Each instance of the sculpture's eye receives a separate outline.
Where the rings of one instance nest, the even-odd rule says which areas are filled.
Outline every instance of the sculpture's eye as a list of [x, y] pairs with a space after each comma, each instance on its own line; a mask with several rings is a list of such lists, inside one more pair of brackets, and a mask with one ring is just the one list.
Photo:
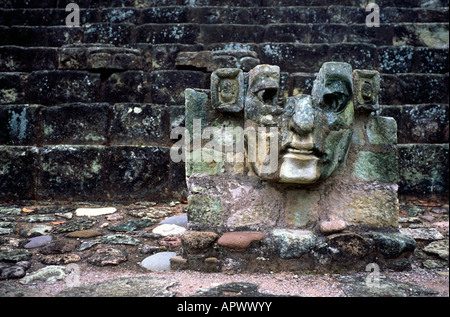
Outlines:
[[326, 89], [323, 95], [322, 99], [322, 103], [325, 110], [337, 113], [345, 109], [350, 99], [349, 89], [345, 81], [334, 80], [336, 81], [329, 81], [326, 85]]
[[277, 95], [278, 91], [277, 88], [267, 88], [265, 89], [259, 90], [256, 95], [257, 95], [261, 102], [268, 105], [273, 105], [276, 103]]
[[343, 111], [346, 106], [349, 100], [348, 96], [342, 93], [338, 92], [332, 92], [334, 93], [325, 94], [323, 97], [323, 103], [327, 111], [331, 111], [337, 113]]

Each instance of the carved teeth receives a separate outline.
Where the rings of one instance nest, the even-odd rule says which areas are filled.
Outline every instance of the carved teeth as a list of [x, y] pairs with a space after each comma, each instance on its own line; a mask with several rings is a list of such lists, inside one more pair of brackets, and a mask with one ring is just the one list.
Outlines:
[[289, 148], [287, 151], [294, 154], [302, 154], [306, 155], [313, 154], [313, 151], [311, 150], [301, 149], [297, 149]]

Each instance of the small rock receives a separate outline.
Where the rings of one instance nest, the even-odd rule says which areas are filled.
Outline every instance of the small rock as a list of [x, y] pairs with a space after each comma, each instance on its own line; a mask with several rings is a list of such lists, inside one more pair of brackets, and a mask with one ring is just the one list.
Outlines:
[[180, 256], [177, 256], [170, 258], [170, 266], [175, 270], [180, 270], [187, 269], [188, 267], [188, 261], [182, 257]]
[[19, 234], [24, 237], [33, 237], [37, 236], [44, 235], [48, 234], [53, 228], [51, 226], [45, 225], [36, 225], [38, 226], [34, 226], [34, 227], [21, 230]]
[[346, 225], [345, 221], [341, 220], [336, 220], [334, 221], [324, 221], [320, 223], [320, 229], [322, 233], [327, 234], [335, 233], [340, 232], [346, 229], [347, 225]]
[[28, 285], [37, 283], [37, 281], [42, 281], [46, 283], [54, 283], [59, 280], [63, 280], [66, 276], [65, 271], [65, 266], [48, 266], [36, 271], [28, 274], [18, 282], [22, 284]]
[[153, 233], [159, 234], [162, 236], [166, 236], [179, 235], [183, 234], [186, 230], [187, 229], [173, 224], [162, 224], [152, 230]]
[[40, 251], [43, 254], [59, 254], [68, 253], [73, 251], [80, 245], [80, 241], [72, 240], [62, 239], [55, 241], [51, 242], [43, 247]]
[[153, 271], [169, 271], [170, 269], [170, 259], [176, 256], [176, 252], [161, 252], [150, 256], [144, 259], [141, 263], [142, 266], [147, 269]]
[[438, 255], [441, 258], [448, 261], [449, 257], [449, 240], [442, 240], [440, 241], [436, 241], [429, 244], [422, 250], [425, 251], [425, 252]]
[[188, 220], [187, 215], [177, 215], [165, 219], [158, 224], [172, 224], [180, 226], [187, 226], [188, 224]]
[[116, 208], [112, 207], [107, 207], [103, 208], [78, 208], [75, 212], [77, 216], [82, 216], [93, 217], [98, 216], [111, 214], [116, 212], [117, 210]]
[[64, 219], [69, 219], [69, 220], [73, 218], [73, 213], [71, 212], [67, 212], [65, 213], [57, 213], [54, 215], [61, 217], [66, 218]]
[[119, 221], [124, 219], [124, 216], [121, 214], [109, 214], [111, 215], [107, 215], [106, 218], [107, 221]]
[[292, 258], [299, 257], [303, 254], [307, 253], [313, 249], [316, 243], [317, 238], [311, 231], [303, 230], [279, 229], [273, 229], [269, 234], [269, 240], [265, 239], [269, 244], [269, 245], [273, 244], [280, 258], [287, 259]]
[[19, 221], [31, 223], [46, 222], [50, 222], [57, 221], [57, 218], [53, 217], [54, 216], [40, 215], [28, 215], [30, 216], [25, 216]]
[[123, 262], [127, 261], [128, 254], [125, 252], [121, 250], [114, 248], [103, 248], [96, 251], [95, 254], [90, 257], [89, 257], [87, 261], [92, 264], [98, 266], [118, 265]]
[[97, 240], [84, 242], [79, 246], [78, 251], [83, 251], [88, 249], [97, 244], [101, 244], [100, 239]]
[[15, 279], [24, 277], [26, 273], [26, 270], [30, 267], [30, 263], [27, 261], [24, 261], [11, 265], [12, 264], [0, 265], [0, 280]]
[[0, 207], [0, 215], [1, 217], [10, 216], [20, 216], [22, 212], [22, 210], [21, 208], [9, 207]]
[[363, 237], [357, 234], [353, 233], [340, 233], [329, 236], [327, 241], [328, 245], [332, 258], [342, 263], [350, 263], [358, 259], [362, 258], [368, 254], [370, 249], [370, 245], [368, 241]]
[[58, 225], [54, 231], [54, 233], [61, 233], [77, 231], [89, 229], [93, 227], [93, 226], [98, 222], [92, 219], [78, 219], [76, 220], [72, 220]]
[[258, 232], [228, 232], [221, 236], [218, 241], [219, 246], [225, 247], [236, 250], [242, 250], [248, 248], [252, 242], [260, 241], [265, 238], [265, 234]]
[[415, 217], [407, 217], [403, 218], [399, 218], [398, 221], [400, 223], [413, 223], [418, 224], [416, 223], [421, 223], [423, 222], [419, 219], [421, 218]]
[[81, 257], [79, 255], [72, 253], [68, 254], [58, 255], [44, 255], [39, 257], [39, 261], [42, 263], [49, 265], [56, 265], [67, 264], [81, 261]]
[[423, 262], [423, 266], [428, 269], [434, 269], [443, 268], [447, 266], [447, 262], [443, 261], [433, 260], [426, 260]]
[[217, 234], [213, 232], [186, 231], [181, 237], [182, 244], [185, 251], [191, 254], [196, 254], [203, 253], [204, 250], [211, 248], [218, 238]]
[[0, 261], [11, 262], [13, 262], [26, 261], [30, 259], [32, 255], [28, 250], [22, 250], [18, 249], [20, 250], [16, 250], [6, 251], [0, 252]]
[[375, 243], [376, 248], [385, 256], [389, 258], [395, 257], [406, 251], [414, 251], [416, 244], [415, 240], [409, 236], [403, 234], [397, 233], [371, 233]]
[[51, 242], [52, 241], [52, 237], [47, 235], [41, 235], [43, 236], [39, 236], [31, 238], [28, 243], [23, 247], [27, 249], [33, 248], [37, 248], [45, 245]]
[[0, 226], [0, 235], [7, 235], [13, 233], [14, 230], [10, 228], [1, 228]]
[[425, 215], [421, 215], [420, 218], [428, 222], [433, 222], [435, 218], [434, 216]]
[[150, 219], [140, 219], [138, 220], [131, 220], [125, 223], [111, 226], [108, 227], [108, 230], [119, 232], [123, 232], [134, 231], [139, 230], [152, 225], [156, 222]]
[[83, 230], [71, 232], [66, 235], [66, 237], [71, 238], [90, 238], [103, 235], [102, 234], [102, 233], [96, 230], [91, 230], [87, 229], [89, 230]]
[[142, 218], [144, 217], [148, 218], [157, 219], [168, 217], [174, 213], [174, 209], [170, 207], [150, 207], [152, 208], [140, 209], [136, 209], [130, 210], [126, 213], [134, 217]]
[[111, 235], [105, 236], [99, 239], [99, 241], [105, 244], [116, 244], [135, 245], [139, 245], [143, 243], [139, 240], [135, 238], [125, 235], [118, 234], [116, 235]]
[[439, 240], [444, 238], [441, 233], [434, 228], [428, 227], [422, 227], [420, 228], [402, 228], [401, 227], [400, 232], [409, 236], [417, 240]]
[[159, 251], [160, 249], [160, 247], [158, 246], [147, 245], [143, 245], [140, 251], [141, 254], [153, 254]]
[[432, 213], [441, 214], [447, 214], [449, 213], [449, 209], [444, 207], [433, 207], [431, 210]]
[[181, 240], [179, 237], [167, 236], [160, 240], [159, 243], [161, 246], [165, 246], [171, 248], [176, 248], [180, 246], [181, 246]]

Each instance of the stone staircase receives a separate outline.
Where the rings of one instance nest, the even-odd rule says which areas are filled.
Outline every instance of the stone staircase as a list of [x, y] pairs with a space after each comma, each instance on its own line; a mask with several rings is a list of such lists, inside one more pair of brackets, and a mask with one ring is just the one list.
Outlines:
[[[367, 1], [350, 0], [346, 1], [269, 1], [157, 0], [76, 1], [80, 9], [80, 27], [67, 27], [65, 6], [72, 1], [1, 0], [0, 5], [0, 161], [8, 171], [0, 175], [0, 199], [111, 200], [154, 199], [164, 197], [181, 197], [185, 194], [184, 167], [169, 160], [170, 129], [182, 122], [184, 110], [184, 89], [188, 87], [209, 88], [209, 69], [177, 66], [176, 59], [180, 52], [216, 51], [234, 49], [255, 51], [261, 63], [274, 64], [281, 66], [286, 94], [309, 93], [315, 73], [325, 61], [348, 61], [354, 68], [379, 70], [382, 75], [381, 113], [395, 117], [399, 125], [400, 179], [400, 193], [413, 195], [448, 194], [448, 179], [443, 176], [448, 170], [448, 77], [448, 1], [409, 0], [405, 1], [376, 1], [380, 9], [380, 27], [369, 28], [365, 25]], [[70, 171], [64, 167], [67, 160], [73, 163]]]

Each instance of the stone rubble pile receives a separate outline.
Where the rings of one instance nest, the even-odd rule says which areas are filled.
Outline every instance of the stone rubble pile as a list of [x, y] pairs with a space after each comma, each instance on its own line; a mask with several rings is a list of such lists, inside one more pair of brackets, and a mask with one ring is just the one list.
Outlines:
[[259, 232], [229, 232], [221, 233], [190, 230], [187, 215], [183, 213], [185, 205], [178, 202], [169, 204], [140, 203], [103, 208], [96, 206], [83, 209], [76, 206], [37, 204], [4, 204], [0, 206], [0, 280], [20, 279], [21, 284], [32, 284], [38, 281], [56, 281], [66, 278], [68, 267], [73, 263], [84, 263], [95, 266], [139, 266], [151, 271], [159, 271], [187, 269], [210, 272], [227, 272], [310, 271], [350, 271], [360, 267], [362, 273], [368, 263], [377, 263], [383, 269], [405, 270], [414, 267], [429, 269], [448, 268], [448, 204], [422, 203], [405, 203], [401, 205], [400, 232], [372, 232], [368, 234], [359, 234], [342, 231], [324, 235], [306, 230], [274, 229], [267, 233]]

